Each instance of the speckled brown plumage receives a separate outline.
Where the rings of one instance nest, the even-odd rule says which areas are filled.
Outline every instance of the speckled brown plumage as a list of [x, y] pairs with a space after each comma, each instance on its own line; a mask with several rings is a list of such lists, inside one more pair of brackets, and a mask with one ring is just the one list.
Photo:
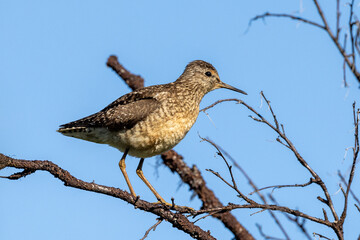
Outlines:
[[199, 104], [205, 94], [217, 88], [225, 88], [246, 94], [246, 93], [220, 81], [218, 74], [215, 68], [210, 64], [200, 60], [191, 62], [187, 65], [182, 75], [174, 82], [168, 84], [151, 86], [140, 89], [127, 94], [119, 98], [99, 112], [79, 120], [68, 123], [60, 126], [59, 132], [67, 136], [78, 138], [98, 143], [108, 144], [124, 152], [136, 157], [145, 158], [160, 154], [172, 148], [182, 140], [195, 122], [199, 112]]

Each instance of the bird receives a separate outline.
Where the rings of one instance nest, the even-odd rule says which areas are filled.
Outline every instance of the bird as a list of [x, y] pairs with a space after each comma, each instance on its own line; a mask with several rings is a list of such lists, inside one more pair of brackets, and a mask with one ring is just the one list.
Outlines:
[[145, 158], [155, 156], [174, 148], [185, 136], [194, 124], [199, 114], [199, 106], [202, 99], [206, 94], [216, 89], [223, 88], [227, 89], [247, 95], [247, 93], [221, 81], [218, 72], [210, 63], [200, 60], [196, 60], [189, 63], [181, 75], [176, 81], [166, 84], [149, 86], [135, 90], [122, 96], [100, 111], [84, 118], [61, 125], [57, 131], [66, 136], [67, 136], [102, 144], [107, 144], [123, 152], [122, 158], [119, 162], [119, 166], [132, 196], [136, 199], [136, 195], [129, 178], [126, 169], [125, 159], [127, 155], [140, 158], [136, 173], [152, 192], [160, 203], [171, 205], [164, 200], [146, 178], [143, 173], [142, 168]]

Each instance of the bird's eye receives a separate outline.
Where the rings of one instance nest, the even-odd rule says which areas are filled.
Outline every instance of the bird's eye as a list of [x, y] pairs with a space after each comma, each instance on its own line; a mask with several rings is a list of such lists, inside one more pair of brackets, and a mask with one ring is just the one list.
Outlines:
[[208, 71], [204, 74], [209, 77], [213, 75], [210, 73], [212, 72]]

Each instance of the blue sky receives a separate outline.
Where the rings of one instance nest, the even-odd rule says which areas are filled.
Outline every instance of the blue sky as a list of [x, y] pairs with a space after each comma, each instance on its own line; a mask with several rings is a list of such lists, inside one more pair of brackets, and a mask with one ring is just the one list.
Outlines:
[[[146, 86], [171, 82], [179, 76], [188, 62], [198, 59], [208, 61], [216, 67], [223, 81], [247, 92], [248, 97], [226, 90], [217, 90], [205, 96], [200, 106], [204, 107], [222, 98], [241, 98], [269, 118], [269, 110], [261, 100], [259, 92], [263, 91], [272, 104], [280, 122], [284, 124], [287, 134], [303, 156], [326, 182], [339, 212], [344, 202], [338, 187], [337, 169], [348, 173], [351, 162], [351, 153], [344, 159], [345, 149], [353, 145], [352, 104], [359, 96], [358, 84], [348, 71], [349, 88], [343, 88], [342, 58], [325, 33], [306, 25], [283, 19], [268, 19], [265, 24], [261, 21], [255, 22], [247, 32], [250, 18], [267, 11], [294, 13], [319, 21], [311, 1], [262, 0], [256, 1], [102, 1], [0, 1], [0, 118], [0, 152], [13, 157], [25, 159], [50, 160], [81, 179], [128, 190], [117, 164], [122, 154], [118, 150], [102, 145], [65, 137], [55, 131], [59, 125], [95, 113], [130, 90], [105, 64], [109, 55], [116, 54], [121, 63], [132, 72], [144, 76]], [[140, 239], [148, 228], [156, 222], [156, 216], [136, 210], [130, 205], [118, 199], [66, 187], [48, 173], [39, 172], [17, 181], [0, 180], [0, 239]], [[287, 150], [275, 141], [276, 135], [268, 128], [250, 119], [249, 112], [243, 106], [225, 102], [208, 111], [211, 121], [203, 112], [184, 140], [175, 148], [190, 166], [196, 163], [210, 187], [215, 191], [223, 203], [241, 203], [235, 193], [205, 169], [213, 169], [228, 177], [226, 166], [209, 144], [200, 141], [199, 135], [210, 138], [232, 155], [260, 187], [277, 184], [306, 183], [310, 176]], [[201, 204], [198, 199], [190, 200], [191, 193], [185, 185], [180, 185], [179, 178], [161, 165], [156, 171], [158, 156], [145, 160], [143, 171], [150, 181], [165, 199], [173, 197], [179, 204], [199, 208]], [[321, 217], [323, 205], [316, 199], [320, 191], [315, 185], [304, 189], [283, 189], [275, 191], [274, 195], [281, 204]], [[237, 210], [232, 212], [256, 238], [260, 237], [254, 223], [260, 223], [267, 234], [282, 237], [280, 232], [266, 212], [249, 216], [257, 210]], [[127, 169], [136, 192], [149, 202], [155, 200], [151, 193], [134, 173], [139, 160], [129, 156], [127, 160]], [[190, 239], [188, 235], [174, 229], [167, 223], [162, 223], [155, 232], [150, 232], [149, 239]], [[219, 239], [231, 239], [232, 235], [216, 220], [208, 218], [197, 223], [202, 227], [208, 229]], [[355, 226], [360, 217], [351, 203], [348, 221], [345, 226], [346, 238], [353, 239], [359, 235]], [[307, 226], [310, 233], [315, 231], [330, 237], [336, 237], [330, 230], [308, 222]], [[247, 194], [252, 191], [240, 172], [235, 171], [235, 176], [242, 191]], [[329, 19], [334, 21], [335, 3], [320, 1]], [[299, 240], [299, 230], [279, 214], [290, 235]], [[354, 181], [354, 191], [360, 193], [358, 173]], [[16, 169], [1, 170], [0, 175], [12, 174]]]

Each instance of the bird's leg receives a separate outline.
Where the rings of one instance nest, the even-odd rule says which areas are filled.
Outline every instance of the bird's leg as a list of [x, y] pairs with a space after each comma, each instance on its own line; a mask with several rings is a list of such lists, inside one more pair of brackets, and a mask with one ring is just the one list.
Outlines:
[[130, 191], [134, 198], [135, 196], [136, 198], [136, 195], [132, 186], [130, 182], [129, 178], [127, 174], [126, 169], [125, 159], [128, 153], [129, 149], [128, 147], [127, 149], [125, 149], [124, 153], [120, 161], [119, 162], [119, 166], [122, 173], [128, 186]]
[[170, 205], [171, 207], [171, 204], [167, 203], [157, 192], [154, 188], [145, 177], [143, 173], [142, 168], [144, 160], [144, 158], [141, 158], [136, 171], [137, 174], [140, 178], [147, 186], [152, 192], [156, 197], [158, 201], [167, 205]]
[[141, 158], [137, 168], [136, 173], [152, 192], [156, 197], [158, 201], [157, 203], [161, 203], [174, 208], [176, 209], [179, 208], [185, 209], [189, 211], [194, 211], [194, 209], [189, 207], [183, 206], [174, 205], [173, 203], [169, 203], [164, 200], [157, 192], [154, 188], [145, 177], [143, 173], [142, 168], [144, 160], [144, 158]]

